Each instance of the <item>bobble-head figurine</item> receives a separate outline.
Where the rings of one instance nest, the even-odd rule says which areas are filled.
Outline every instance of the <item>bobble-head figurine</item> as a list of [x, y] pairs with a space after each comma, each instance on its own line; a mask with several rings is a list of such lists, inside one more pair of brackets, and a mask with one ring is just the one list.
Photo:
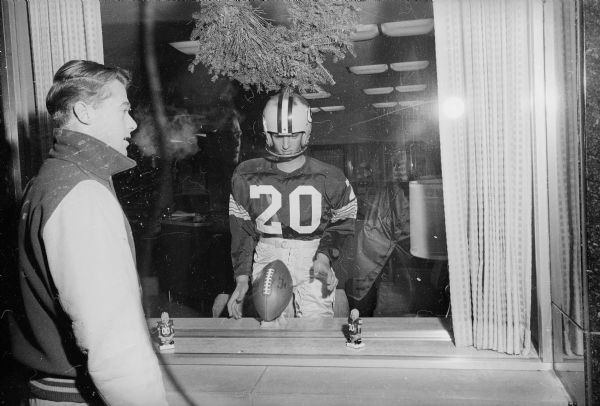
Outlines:
[[362, 320], [359, 316], [359, 311], [356, 309], [352, 309], [348, 321], [348, 336], [346, 346], [351, 348], [358, 349], [362, 348], [366, 345], [362, 341], [361, 333], [362, 329]]
[[161, 317], [161, 321], [157, 322], [158, 337], [160, 341], [159, 350], [162, 351], [167, 350], [174, 349], [174, 332], [173, 321], [169, 319], [169, 316], [167, 312], [162, 312]]

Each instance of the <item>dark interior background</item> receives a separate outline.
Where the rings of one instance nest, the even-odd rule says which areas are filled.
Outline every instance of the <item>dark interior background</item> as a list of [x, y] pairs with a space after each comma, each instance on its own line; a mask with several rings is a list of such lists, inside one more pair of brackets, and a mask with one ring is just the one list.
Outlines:
[[[261, 155], [264, 146], [260, 113], [269, 94], [243, 90], [237, 83], [224, 79], [212, 81], [205, 68], [199, 65], [193, 74], [187, 70], [193, 57], [176, 50], [170, 43], [188, 40], [193, 27], [192, 13], [199, 10], [199, 3], [182, 1], [158, 2], [128, 2], [106, 1], [101, 4], [105, 63], [120, 66], [133, 72], [134, 81], [129, 93], [138, 122], [148, 116], [150, 101], [144, 46], [144, 7], [153, 7], [154, 44], [165, 106], [169, 118], [188, 116], [196, 127], [198, 150], [172, 158], [144, 155], [140, 148], [131, 145], [128, 154], [138, 162], [138, 167], [115, 178], [119, 195], [134, 229], [138, 250], [138, 267], [145, 284], [146, 309], [152, 316], [166, 308], [180, 316], [210, 315], [211, 304], [216, 295], [233, 291], [227, 216], [230, 177], [237, 162]], [[355, 53], [336, 63], [329, 61], [325, 64], [337, 84], [322, 86], [332, 97], [309, 101], [312, 107], [345, 105], [344, 112], [314, 112], [310, 154], [343, 169], [358, 194], [360, 220], [371, 214], [376, 201], [392, 183], [399, 198], [408, 199], [408, 181], [441, 176], [437, 122], [435, 38], [433, 31], [423, 35], [391, 37], [380, 34], [373, 39], [354, 42]], [[392, 309], [379, 315], [445, 315], [448, 309], [447, 264], [413, 257], [408, 253], [409, 247], [405, 241], [393, 253], [380, 277], [391, 284]], [[388, 22], [433, 18], [431, 1], [360, 1], [360, 24], [380, 24]], [[388, 71], [380, 74], [358, 75], [351, 73], [348, 67], [425, 60], [430, 63], [425, 69], [405, 72]], [[252, 3], [263, 10], [266, 18], [277, 24], [286, 24], [285, 2], [261, 1]], [[363, 88], [426, 84], [426, 91], [407, 93], [393, 92], [386, 95], [365, 95]], [[362, 303], [351, 303], [367, 316], [376, 313], [379, 279]], [[373, 108], [372, 103], [386, 101], [415, 101], [419, 107]], [[193, 221], [172, 223], [169, 215], [181, 212], [195, 214]], [[236, 132], [236, 121], [242, 133]]]

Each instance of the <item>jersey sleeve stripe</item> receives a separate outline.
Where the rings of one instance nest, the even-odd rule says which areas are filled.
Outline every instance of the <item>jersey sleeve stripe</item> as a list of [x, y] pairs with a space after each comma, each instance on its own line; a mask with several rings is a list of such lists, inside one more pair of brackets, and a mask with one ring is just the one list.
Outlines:
[[229, 204], [229, 215], [245, 220], [251, 220], [249, 213], [240, 205], [236, 202], [232, 195], [230, 195]]
[[355, 199], [348, 203], [348, 204], [337, 210], [332, 210], [332, 215], [331, 222], [336, 222], [345, 219], [353, 218], [352, 219], [356, 218], [357, 212], [357, 203]]

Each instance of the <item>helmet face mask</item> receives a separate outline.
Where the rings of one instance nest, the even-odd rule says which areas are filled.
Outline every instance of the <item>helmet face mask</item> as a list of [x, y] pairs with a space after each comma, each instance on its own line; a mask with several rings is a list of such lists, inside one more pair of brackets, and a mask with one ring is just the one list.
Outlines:
[[[304, 153], [309, 143], [312, 126], [312, 120], [310, 107], [304, 98], [288, 91], [283, 91], [269, 99], [263, 111], [263, 126], [266, 142], [266, 150], [273, 157], [279, 160], [292, 159]], [[294, 137], [300, 137], [300, 141], [294, 150], [287, 151], [283, 151], [280, 146], [275, 146], [274, 138], [280, 139], [283, 143], [283, 137], [288, 137], [287, 142], [292, 145], [296, 144]]]

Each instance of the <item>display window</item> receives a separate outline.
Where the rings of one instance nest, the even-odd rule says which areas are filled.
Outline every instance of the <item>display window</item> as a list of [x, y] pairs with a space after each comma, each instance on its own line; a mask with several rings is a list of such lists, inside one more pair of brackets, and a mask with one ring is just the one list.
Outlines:
[[[587, 319], [583, 219], [583, 105], [582, 4], [577, 1], [488, 2], [407, 0], [344, 2], [315, 1], [297, 9], [294, 1], [101, 1], [94, 17], [100, 37], [91, 40], [105, 64], [127, 68], [134, 78], [128, 92], [136, 125], [127, 152], [137, 166], [113, 178], [117, 194], [133, 232], [144, 309], [153, 335], [173, 327], [162, 363], [176, 372], [185, 353], [204, 365], [269, 365], [325, 367], [415, 368], [413, 356], [431, 368], [444, 370], [448, 361], [472, 371], [489, 362], [494, 370], [553, 370], [572, 399], [583, 399]], [[3, 57], [17, 68], [3, 77], [5, 115], [13, 101], [16, 119], [7, 121], [6, 139], [16, 145], [17, 159], [11, 161], [16, 200], [52, 144], [38, 89], [14, 90], [10, 83], [30, 82], [42, 87], [44, 43], [33, 30], [28, 34], [31, 46], [19, 39], [20, 21], [38, 21], [37, 6], [3, 5], [3, 18], [12, 18], [3, 43], [28, 52]], [[263, 286], [266, 272], [277, 275], [280, 266], [251, 267], [280, 255], [291, 282], [274, 317], [268, 317], [260, 295], [278, 284]], [[315, 264], [320, 250], [325, 253], [336, 283]], [[287, 171], [289, 160], [288, 148], [297, 148], [302, 164]], [[242, 272], [248, 277], [248, 290], [234, 305]], [[314, 311], [309, 303], [314, 298], [327, 317], [301, 317]], [[314, 278], [322, 285], [323, 295], [311, 293]], [[33, 143], [30, 136], [34, 130], [46, 135]], [[294, 271], [306, 267], [306, 280]], [[160, 324], [165, 311], [171, 324]]]

